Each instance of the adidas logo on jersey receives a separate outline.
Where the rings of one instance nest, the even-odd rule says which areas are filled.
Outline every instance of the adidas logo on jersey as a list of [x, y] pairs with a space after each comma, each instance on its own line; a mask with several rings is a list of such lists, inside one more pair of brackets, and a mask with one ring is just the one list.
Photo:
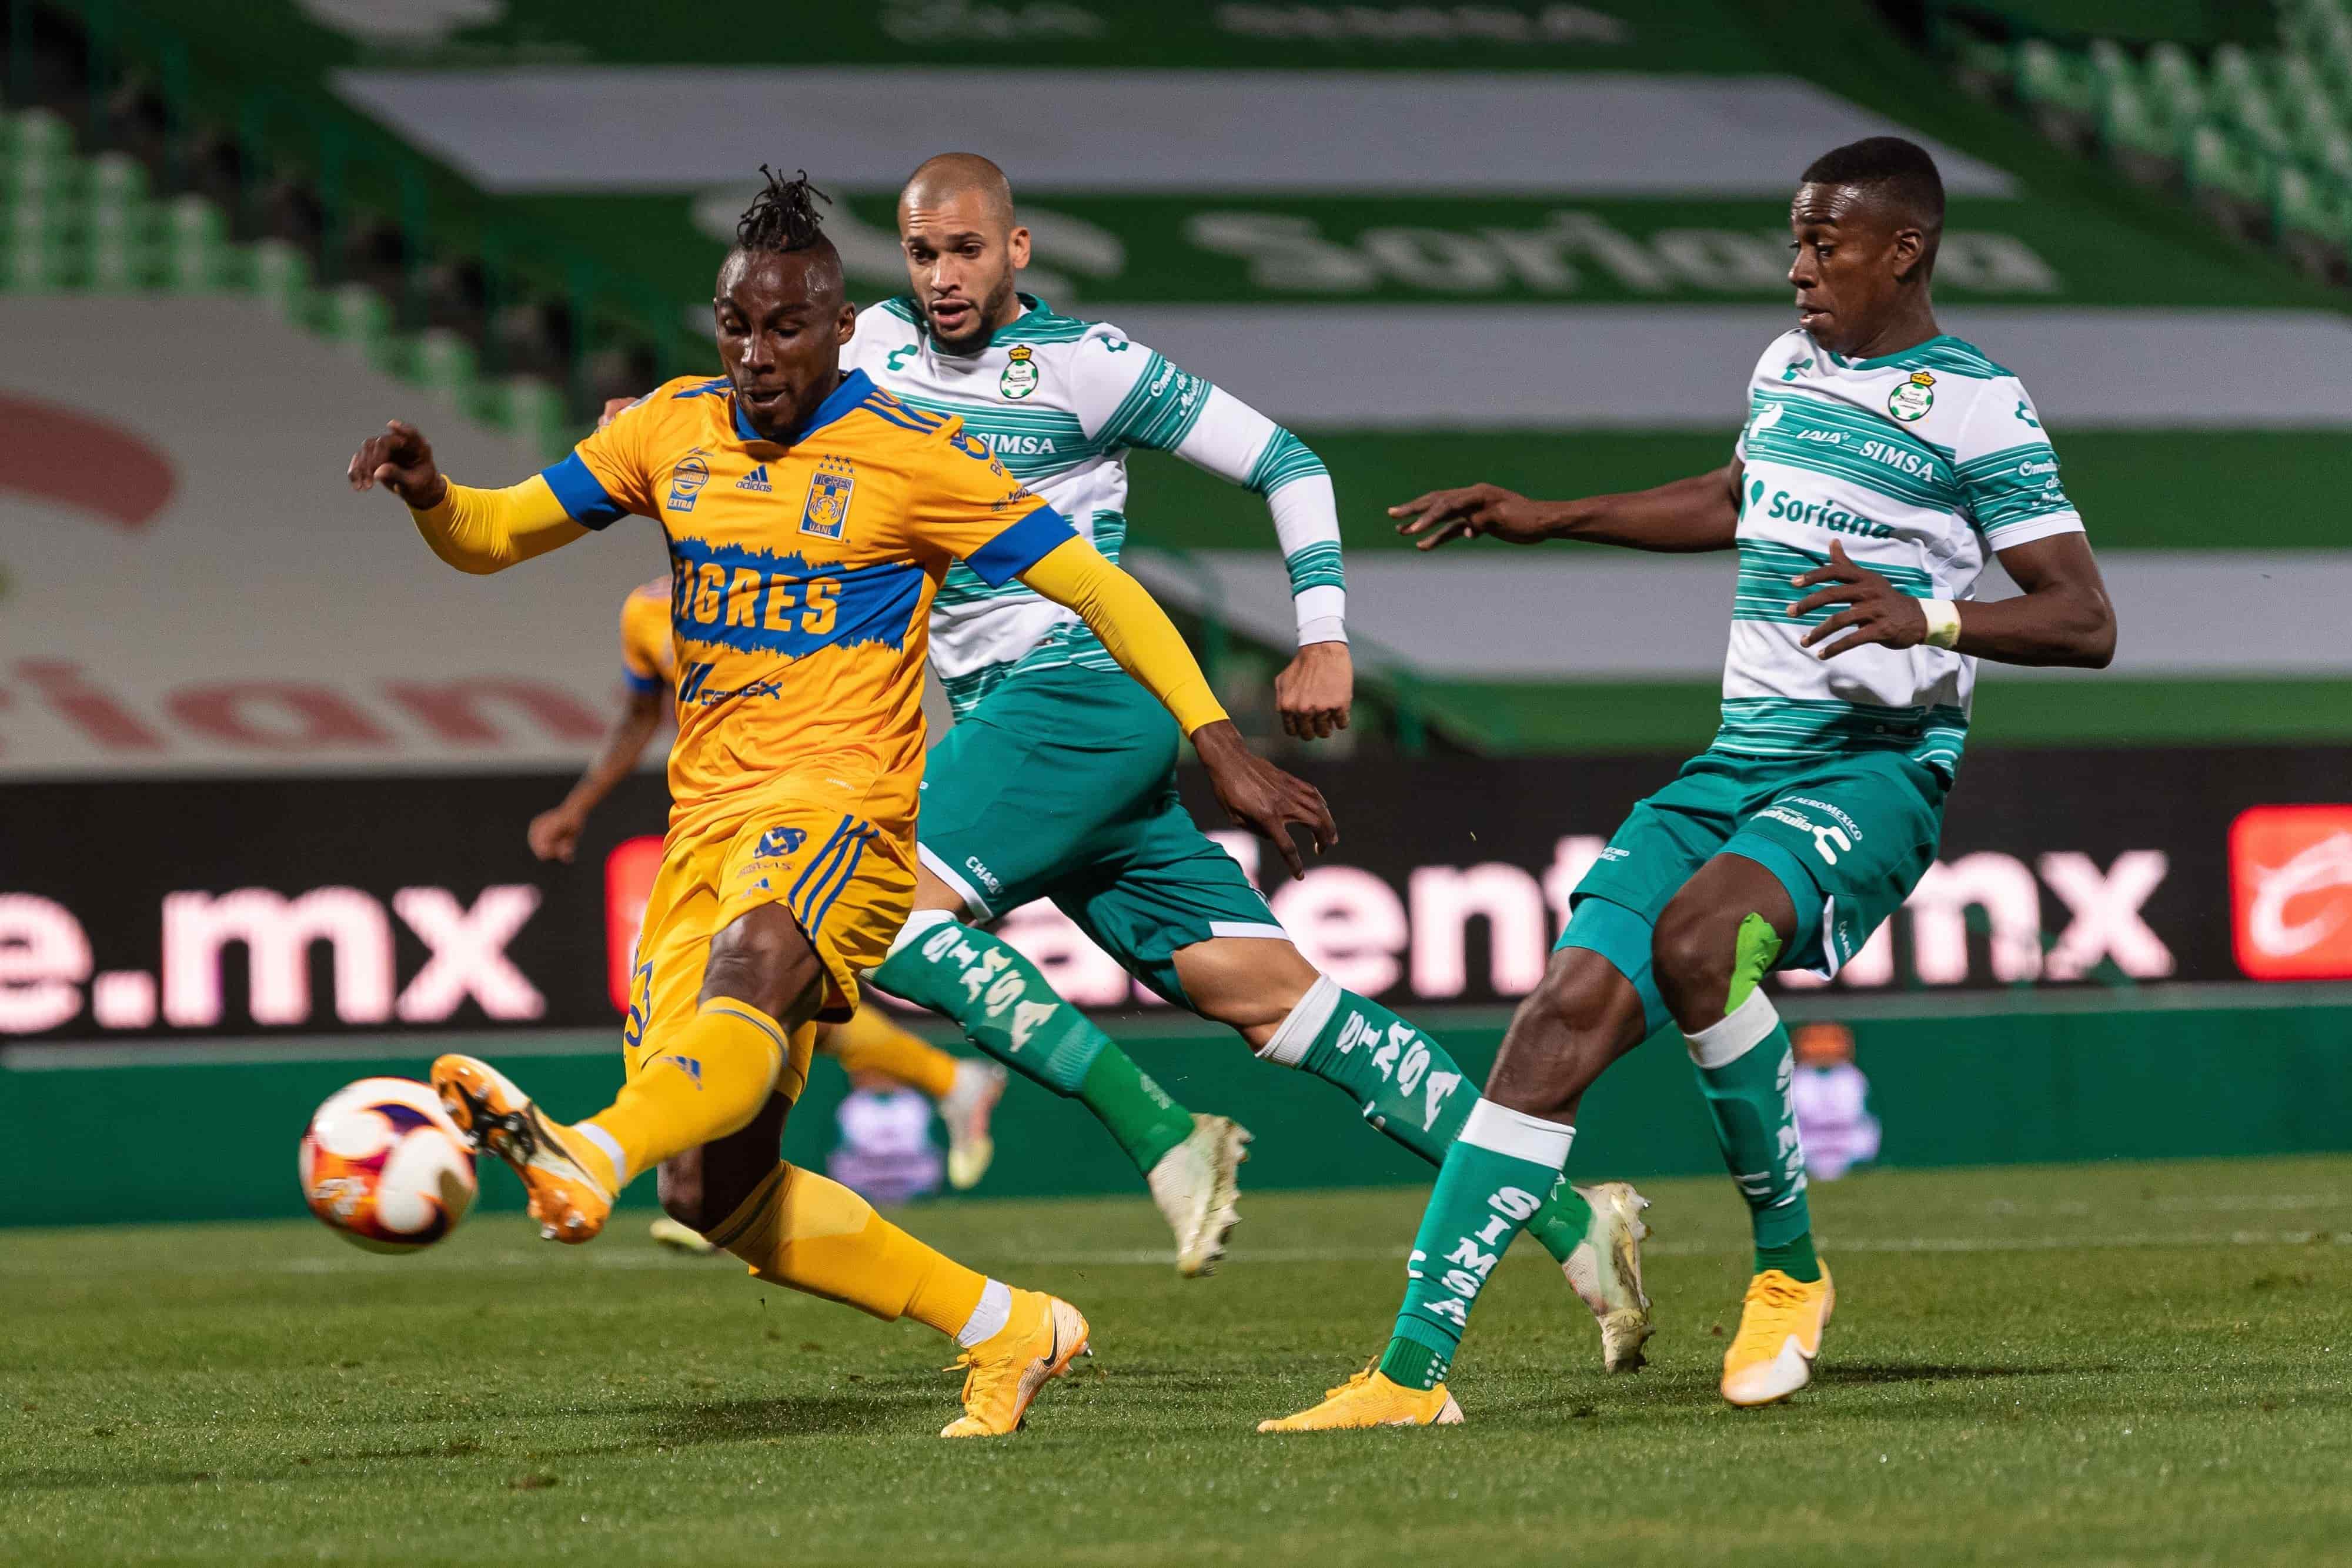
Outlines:
[[770, 494], [772, 488], [765, 463], [758, 465], [738, 482], [735, 487], [741, 490]]

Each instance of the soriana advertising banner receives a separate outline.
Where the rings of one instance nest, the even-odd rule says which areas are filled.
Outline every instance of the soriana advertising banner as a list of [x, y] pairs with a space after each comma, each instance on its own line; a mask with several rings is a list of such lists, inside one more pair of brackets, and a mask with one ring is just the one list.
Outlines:
[[[183, 1038], [495, 1027], [599, 1027], [615, 1021], [666, 807], [658, 779], [635, 777], [605, 805], [570, 865], [539, 862], [524, 844], [524, 824], [569, 784], [555, 776], [161, 779], [0, 786], [0, 1040]], [[2189, 751], [1988, 751], [1965, 761], [1936, 862], [1906, 904], [1832, 982], [1852, 991], [2352, 979], [2352, 748], [2245, 748]], [[1567, 914], [1570, 892], [1633, 800], [1669, 779], [1681, 758], [1666, 755], [1570, 758], [1364, 760], [1307, 769], [1337, 810], [1343, 842], [1295, 882], [1247, 835], [1217, 833], [1268, 893], [1276, 915], [1311, 960], [1350, 988], [1405, 1006], [1507, 1003], [1535, 986]], [[1003, 927], [1078, 1005], [1104, 1010], [1160, 1006], [1049, 904], [1014, 911]], [[1199, 779], [1185, 781], [1203, 824], [1220, 821]]]

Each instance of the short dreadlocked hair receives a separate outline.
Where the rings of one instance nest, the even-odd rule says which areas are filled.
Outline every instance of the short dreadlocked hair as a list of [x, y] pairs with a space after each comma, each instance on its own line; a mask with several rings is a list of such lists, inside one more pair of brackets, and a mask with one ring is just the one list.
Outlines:
[[737, 225], [737, 248], [746, 252], [790, 253], [831, 246], [822, 229], [823, 219], [815, 203], [832, 204], [830, 196], [812, 185], [804, 169], [790, 181], [763, 164], [760, 168], [766, 183], [741, 215]]

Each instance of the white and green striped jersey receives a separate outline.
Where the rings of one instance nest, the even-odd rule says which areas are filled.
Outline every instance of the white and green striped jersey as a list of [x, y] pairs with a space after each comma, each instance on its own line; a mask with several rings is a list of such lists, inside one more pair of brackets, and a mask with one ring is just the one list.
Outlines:
[[1769, 757], [1885, 749], [1906, 752], [1948, 780], [1956, 771], [1969, 720], [1976, 661], [1948, 649], [1863, 647], [1825, 663], [1799, 644], [1805, 632], [1843, 606], [1792, 619], [1786, 608], [1811, 591], [1792, 588], [1790, 579], [1826, 561], [1834, 538], [1856, 563], [1887, 577], [1900, 591], [1923, 599], [1969, 600], [1994, 552], [2084, 527], [2060, 482], [2057, 457], [2019, 378], [1967, 342], [1947, 335], [1882, 359], [1850, 360], [1825, 350], [1800, 329], [1776, 339], [1751, 376], [1748, 419], [1735, 448], [1744, 466], [1738, 538], [1739, 566], [1715, 749]]
[[[1292, 585], [1301, 643], [1344, 640], [1345, 591], [1333, 487], [1325, 465], [1298, 438], [1239, 400], [1129, 339], [1115, 326], [1062, 316], [1034, 296], [1022, 295], [1024, 311], [972, 356], [944, 354], [932, 342], [911, 299], [895, 298], [862, 310], [844, 363], [917, 408], [962, 417], [965, 428], [1114, 561], [1127, 536], [1127, 452], [1136, 447], [1165, 450], [1265, 497]], [[1016, 580], [992, 589], [961, 562], [953, 564], [933, 603], [930, 657], [959, 717], [1014, 668], [1068, 664], [1118, 670], [1117, 663], [1075, 613], [1035, 594]]]

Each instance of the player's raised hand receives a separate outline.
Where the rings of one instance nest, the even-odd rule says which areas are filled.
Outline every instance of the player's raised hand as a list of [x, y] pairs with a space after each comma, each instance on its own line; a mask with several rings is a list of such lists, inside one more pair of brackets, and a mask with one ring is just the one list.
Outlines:
[[533, 817], [527, 829], [527, 841], [534, 855], [541, 860], [569, 863], [573, 861], [578, 842], [585, 825], [585, 815], [566, 802]]
[[1338, 842], [1338, 831], [1329, 809], [1318, 789], [1253, 754], [1229, 719], [1202, 727], [1191, 737], [1221, 803], [1234, 825], [1249, 828], [1273, 842], [1297, 879], [1305, 875], [1305, 862], [1289, 831], [1294, 826], [1306, 828], [1318, 855]]
[[1812, 649], [1836, 638], [1834, 644], [1822, 647], [1818, 656], [1824, 661], [1858, 647], [1875, 644], [1899, 649], [1918, 645], [1926, 640], [1929, 627], [1919, 601], [1898, 591], [1886, 577], [1851, 561], [1839, 539], [1832, 538], [1829, 562], [1791, 579], [1793, 586], [1816, 590], [1788, 606], [1788, 614], [1800, 617], [1837, 603], [1849, 606], [1809, 630], [1801, 645]]
[[1352, 661], [1347, 643], [1327, 642], [1303, 645], [1292, 661], [1277, 676], [1274, 687], [1285, 733], [1299, 738], [1324, 738], [1349, 727], [1352, 702]]
[[411, 507], [422, 511], [439, 504], [446, 493], [446, 481], [436, 466], [431, 447], [421, 432], [402, 421], [389, 422], [383, 434], [369, 438], [353, 456], [347, 473], [352, 490], [364, 491], [381, 484]]
[[1515, 544], [1537, 544], [1552, 537], [1552, 507], [1496, 485], [1482, 483], [1466, 486], [1433, 491], [1387, 509], [1391, 517], [1402, 518], [1396, 532], [1416, 539], [1416, 548], [1425, 551], [1454, 540], [1486, 535]]

